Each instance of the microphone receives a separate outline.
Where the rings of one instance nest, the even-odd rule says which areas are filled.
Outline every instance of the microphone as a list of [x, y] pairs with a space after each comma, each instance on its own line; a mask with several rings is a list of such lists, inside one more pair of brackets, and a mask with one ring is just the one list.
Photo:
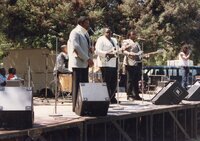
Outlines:
[[123, 37], [121, 35], [114, 33], [113, 32], [113, 36], [119, 37]]
[[89, 29], [94, 35], [95, 31], [90, 27], [89, 28]]
[[143, 41], [147, 40], [146, 39], [139, 37], [136, 39]]

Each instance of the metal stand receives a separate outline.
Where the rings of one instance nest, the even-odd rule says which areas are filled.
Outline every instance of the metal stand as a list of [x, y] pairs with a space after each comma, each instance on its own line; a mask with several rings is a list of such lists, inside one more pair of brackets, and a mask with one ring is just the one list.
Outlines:
[[[141, 83], [142, 97], [142, 103], [143, 105], [144, 97], [144, 80], [143, 67], [143, 55], [141, 55], [141, 74], [142, 72], [141, 77]], [[143, 43], [141, 44], [142, 46], [142, 52], [143, 50]]]
[[[54, 109], [54, 113], [48, 116], [53, 117], [64, 116], [62, 114], [58, 114], [57, 112], [57, 108], [58, 94], [58, 88], [57, 90], [58, 83], [57, 76], [57, 72], [56, 70], [56, 73], [55, 82], [56, 80], [55, 85], [55, 100]], [[56, 59], [57, 59], [58, 49], [58, 39], [56, 36]], [[57, 60], [55, 62], [56, 68], [57, 66]]]
[[[31, 75], [31, 68], [30, 63], [30, 59], [29, 57], [27, 61], [28, 63], [28, 69], [27, 76], [28, 74], [27, 78], [28, 76], [28, 83], [27, 85], [30, 89], [31, 85], [33, 88], [34, 86]], [[32, 86], [31, 84], [32, 82]]]
[[30, 63], [30, 59], [28, 57], [28, 73], [27, 71], [28, 75], [28, 87], [32, 86], [31, 85], [30, 83], [31, 79], [31, 72]]
[[42, 54], [45, 56], [45, 96], [43, 100], [42, 98], [42, 103], [45, 99], [48, 104], [49, 102], [47, 98], [48, 94], [47, 93], [47, 80], [48, 66], [48, 58], [49, 54], [47, 53]]
[[119, 78], [120, 70], [120, 63], [119, 52], [119, 48], [117, 48], [117, 52], [116, 56], [117, 60], [117, 67], [116, 65], [117, 69], [117, 106], [112, 109], [115, 110], [124, 110], [124, 106], [123, 108], [120, 104], [119, 97], [119, 83], [120, 79], [119, 81], [120, 77]]
[[[142, 106], [143, 104], [146, 105], [144, 102], [144, 85], [145, 87], [144, 82], [144, 76], [143, 72], [144, 74], [143, 69], [143, 65], [144, 67], [143, 60], [143, 55], [141, 55], [141, 74], [142, 72], [141, 77], [141, 84], [142, 98]], [[141, 46], [143, 52], [143, 43], [141, 43]]]

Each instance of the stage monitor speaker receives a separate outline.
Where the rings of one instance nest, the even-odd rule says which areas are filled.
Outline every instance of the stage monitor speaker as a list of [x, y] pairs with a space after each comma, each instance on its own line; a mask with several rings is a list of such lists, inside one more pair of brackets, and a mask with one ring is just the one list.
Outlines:
[[186, 96], [185, 100], [192, 101], [200, 101], [200, 84], [198, 80], [197, 82], [195, 82], [188, 90], [188, 94], [189, 92], [188, 96]]
[[172, 82], [170, 82], [162, 89], [152, 98], [152, 103], [156, 105], [166, 105], [179, 104], [188, 94], [188, 92], [176, 81]]
[[106, 83], [80, 83], [80, 85], [77, 99], [75, 109], [75, 113], [80, 116], [106, 116], [109, 106], [110, 101], [109, 97]]
[[21, 87], [0, 87], [0, 127], [6, 129], [24, 129], [31, 128], [33, 124], [33, 109], [32, 102], [33, 104], [32, 92], [31, 88]]

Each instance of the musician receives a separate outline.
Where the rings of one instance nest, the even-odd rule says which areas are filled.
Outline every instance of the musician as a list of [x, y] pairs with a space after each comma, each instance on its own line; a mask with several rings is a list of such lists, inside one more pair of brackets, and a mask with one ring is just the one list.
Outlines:
[[54, 69], [54, 76], [65, 73], [68, 73], [69, 72], [68, 67], [68, 58], [67, 49], [67, 45], [63, 44], [65, 45], [63, 45], [60, 47], [61, 51], [56, 58], [56, 63]]
[[141, 78], [142, 70], [142, 63], [141, 56], [143, 52], [140, 47], [140, 46], [136, 41], [135, 43], [136, 36], [136, 32], [134, 31], [129, 31], [127, 35], [128, 39], [122, 41], [122, 48], [124, 48], [124, 50], [123, 52], [125, 56], [124, 55], [124, 59], [123, 63], [125, 66], [126, 71], [127, 75], [126, 89], [127, 95], [127, 100], [133, 101], [134, 100], [142, 100], [142, 99], [139, 95], [139, 87], [138, 83]]
[[88, 82], [88, 68], [93, 66], [94, 64], [92, 59], [92, 55], [93, 51], [91, 44], [91, 40], [88, 33], [89, 25], [89, 18], [84, 16], [81, 16], [78, 20], [77, 25], [71, 32], [69, 36], [68, 45], [69, 63], [68, 65], [70, 70], [72, 70], [72, 81], [73, 79], [72, 88], [72, 100], [73, 104], [72, 109], [74, 113], [75, 111], [75, 109], [77, 98], [79, 86], [80, 81], [81, 82]]
[[179, 54], [179, 64], [181, 68], [182, 76], [182, 87], [186, 89], [187, 90], [188, 81], [189, 71], [189, 66], [188, 68], [189, 64], [189, 60], [191, 53], [189, 47], [189, 45], [188, 44], [184, 44], [182, 47], [182, 48]]
[[100, 69], [102, 74], [102, 78], [103, 82], [106, 82], [108, 90], [109, 98], [110, 96], [111, 103], [117, 103], [117, 99], [115, 97], [116, 90], [117, 84], [117, 59], [115, 55], [116, 51], [119, 49], [116, 38], [110, 37], [113, 35], [109, 27], [103, 29], [103, 35], [97, 39], [96, 45], [95, 46], [97, 57], [97, 65]]

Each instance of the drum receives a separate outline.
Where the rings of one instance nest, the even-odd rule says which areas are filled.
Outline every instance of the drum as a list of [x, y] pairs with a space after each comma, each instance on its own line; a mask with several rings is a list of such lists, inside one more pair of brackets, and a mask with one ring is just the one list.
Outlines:
[[72, 92], [72, 74], [70, 73], [66, 74], [59, 74], [58, 78], [60, 90], [63, 92]]

